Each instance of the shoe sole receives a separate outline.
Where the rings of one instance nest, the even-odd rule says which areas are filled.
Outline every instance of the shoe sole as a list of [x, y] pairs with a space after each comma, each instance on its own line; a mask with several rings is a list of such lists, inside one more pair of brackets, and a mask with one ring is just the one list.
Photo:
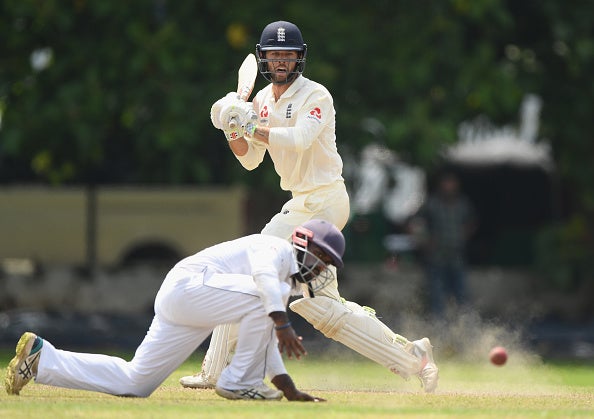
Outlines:
[[184, 380], [185, 377], [180, 379], [180, 383], [184, 388], [199, 389], [213, 389], [215, 388], [215, 384], [197, 383], [193, 383], [185, 381]]
[[14, 358], [9, 363], [6, 371], [5, 382], [5, 388], [7, 393], [11, 395], [19, 395], [21, 389], [28, 383], [31, 378], [24, 380], [20, 378], [17, 372], [22, 363], [26, 360], [29, 355], [37, 336], [33, 333], [27, 332], [22, 335], [17, 344], [15, 352], [16, 354]]

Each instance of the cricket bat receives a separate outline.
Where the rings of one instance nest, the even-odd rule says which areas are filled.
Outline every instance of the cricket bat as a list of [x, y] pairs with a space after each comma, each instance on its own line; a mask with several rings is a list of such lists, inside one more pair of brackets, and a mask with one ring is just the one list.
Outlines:
[[[245, 58], [238, 71], [238, 79], [237, 92], [241, 100], [246, 101], [248, 100], [253, 90], [258, 71], [257, 61], [254, 54], [250, 53]], [[229, 124], [230, 128], [235, 128], [238, 122], [232, 119]]]

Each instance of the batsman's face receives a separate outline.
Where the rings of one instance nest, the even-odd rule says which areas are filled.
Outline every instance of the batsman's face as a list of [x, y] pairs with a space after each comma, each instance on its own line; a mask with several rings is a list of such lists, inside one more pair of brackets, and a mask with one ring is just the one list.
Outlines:
[[270, 71], [274, 81], [281, 83], [287, 80], [291, 72], [295, 71], [296, 61], [299, 57], [299, 53], [296, 51], [292, 51], [272, 50], [270, 51], [266, 51], [265, 58], [269, 60], [268, 65], [268, 70]]

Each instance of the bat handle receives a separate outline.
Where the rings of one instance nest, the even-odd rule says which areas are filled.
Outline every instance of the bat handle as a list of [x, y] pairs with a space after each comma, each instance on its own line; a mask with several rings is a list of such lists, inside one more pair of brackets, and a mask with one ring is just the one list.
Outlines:
[[240, 100], [244, 101], [248, 101], [247, 100], [252, 90], [252, 88], [251, 87], [246, 85], [239, 89], [239, 96]]
[[[244, 102], [245, 102], [251, 93], [252, 89], [250, 86], [243, 86], [239, 91], [239, 99]], [[237, 118], [233, 117], [230, 121], [229, 124], [229, 128], [234, 129], [237, 127], [238, 123]]]

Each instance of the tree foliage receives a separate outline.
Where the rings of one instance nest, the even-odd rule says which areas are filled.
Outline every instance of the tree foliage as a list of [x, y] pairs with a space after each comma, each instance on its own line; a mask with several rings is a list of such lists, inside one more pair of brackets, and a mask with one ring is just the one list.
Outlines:
[[[210, 104], [235, 87], [237, 67], [247, 52], [252, 52], [263, 25], [282, 18], [299, 24], [309, 48], [306, 75], [326, 85], [333, 94], [337, 110], [339, 148], [360, 149], [370, 138], [360, 124], [371, 117], [385, 125], [384, 142], [407, 160], [430, 170], [438, 163], [442, 146], [456, 141], [459, 122], [484, 114], [496, 122], [514, 121], [524, 94], [538, 93], [544, 101], [541, 133], [552, 145], [558, 174], [570, 197], [567, 213], [589, 221], [594, 210], [593, 120], [594, 74], [594, 17], [587, 2], [548, 0], [436, 0], [414, 1], [407, 0], [343, 1], [339, 4], [306, 0], [297, 2], [189, 1], [145, 0], [4, 0], [0, 6], [0, 58], [0, 182], [98, 183], [189, 183], [198, 184], [246, 182], [276, 189], [278, 180], [272, 170], [259, 170], [246, 177], [209, 119]], [[592, 244], [594, 227], [587, 221], [578, 240]]]

